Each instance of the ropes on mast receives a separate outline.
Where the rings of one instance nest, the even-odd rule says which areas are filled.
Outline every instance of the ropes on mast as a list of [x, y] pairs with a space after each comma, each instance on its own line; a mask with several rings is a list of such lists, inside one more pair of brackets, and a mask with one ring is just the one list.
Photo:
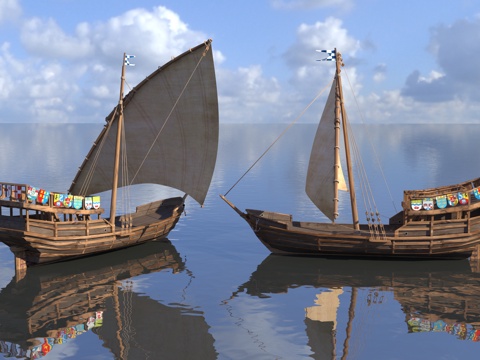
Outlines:
[[[360, 155], [359, 149], [351, 130], [351, 126], [348, 122], [350, 137], [350, 141], [353, 154], [355, 160], [358, 183], [362, 194], [362, 198], [364, 202], [365, 214], [370, 233], [373, 237], [385, 240], [386, 238], [386, 234], [385, 229], [380, 217], [380, 213], [378, 210], [368, 178], [363, 161]], [[344, 69], [345, 74], [354, 97], [358, 108], [359, 108], [358, 103], [353, 91], [353, 88], [347, 74], [346, 69]], [[380, 168], [381, 170], [381, 167], [377, 156], [375, 156]], [[388, 189], [388, 184], [386, 184], [386, 185]], [[391, 196], [390, 192], [389, 190], [390, 198]], [[383, 176], [385, 182], [385, 177]]]
[[229, 193], [247, 174], [267, 153], [285, 134], [304, 114], [310, 107], [323, 93], [329, 86], [329, 84], [323, 88], [315, 97], [301, 112], [282, 132], [273, 142], [259, 157], [240, 177], [223, 196], [227, 196]]
[[88, 194], [86, 194], [86, 190], [88, 189], [93, 177], [98, 161], [99, 156], [105, 143], [105, 139], [106, 139], [109, 132], [114, 119], [117, 113], [118, 107], [116, 107], [112, 116], [109, 122], [105, 126], [104, 132], [100, 142], [97, 146], [98, 146], [98, 150], [95, 155], [95, 156], [91, 161], [92, 164], [89, 169], [85, 178], [85, 181], [83, 182], [78, 195], [84, 196]]

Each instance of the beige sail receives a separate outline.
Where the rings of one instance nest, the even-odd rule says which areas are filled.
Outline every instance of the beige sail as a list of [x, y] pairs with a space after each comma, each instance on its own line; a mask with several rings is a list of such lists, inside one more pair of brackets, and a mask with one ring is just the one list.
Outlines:
[[[335, 202], [339, 195], [335, 193], [335, 182], [338, 182], [338, 190], [348, 191], [340, 162], [339, 155], [335, 153], [335, 118], [336, 82], [334, 81], [331, 88], [313, 143], [306, 180], [306, 192], [310, 199], [319, 209], [326, 216], [333, 221], [335, 218]], [[335, 177], [335, 167], [338, 167], [338, 171], [337, 180]]]
[[[180, 55], [158, 69], [133, 89], [123, 100], [124, 110], [124, 129], [128, 166], [128, 180], [122, 177], [126, 170], [121, 169], [119, 173], [119, 186], [147, 183], [159, 184], [178, 189], [188, 194], [198, 202], [203, 205], [211, 180], [216, 160], [218, 144], [218, 103], [216, 82], [211, 44], [210, 40]], [[70, 188], [71, 193], [81, 195], [98, 193], [111, 189], [112, 183], [117, 123], [118, 117], [115, 110], [107, 118], [107, 124], [86, 158]]]
[[329, 290], [316, 295], [315, 306], [305, 308], [305, 316], [310, 319], [315, 321], [326, 322], [332, 322], [333, 326], [333, 330], [336, 330], [337, 320], [337, 312], [340, 305], [340, 295], [344, 293], [342, 288], [336, 288], [334, 289], [329, 289]]

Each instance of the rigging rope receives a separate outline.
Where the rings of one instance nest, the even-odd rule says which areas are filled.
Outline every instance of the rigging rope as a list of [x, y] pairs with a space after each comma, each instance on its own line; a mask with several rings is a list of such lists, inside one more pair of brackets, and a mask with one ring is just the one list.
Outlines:
[[128, 280], [123, 284], [124, 288], [122, 292], [124, 305], [122, 309], [123, 317], [124, 321], [123, 326], [120, 330], [120, 335], [123, 341], [124, 349], [124, 358], [128, 360], [130, 348], [131, 343], [136, 343], [135, 338], [136, 333], [135, 329], [132, 324], [133, 303], [132, 299], [133, 295], [133, 280]]
[[128, 215], [123, 215], [121, 219], [122, 221], [122, 229], [127, 229], [132, 227], [132, 217], [130, 211], [131, 200], [129, 183], [127, 150], [127, 145], [125, 131], [123, 131], [121, 140], [122, 144], [121, 148], [122, 174], [122, 203], [123, 209], [122, 213]]
[[354, 159], [357, 165], [358, 181], [362, 194], [362, 198], [364, 202], [365, 212], [366, 218], [370, 233], [377, 238], [380, 237], [385, 239], [386, 233], [380, 218], [372, 191], [358, 147], [353, 136], [349, 139], [351, 140]]
[[[364, 202], [365, 212], [367, 223], [371, 234], [376, 238], [386, 239], [386, 233], [383, 225], [380, 216], [365, 168], [362, 158], [360, 155], [359, 149], [349, 123], [347, 122], [350, 130], [349, 133], [353, 135], [350, 138], [353, 154], [355, 158], [356, 168], [358, 174], [359, 184], [362, 194], [362, 198]], [[358, 102], [353, 91], [353, 88], [347, 74], [346, 69], [344, 69], [346, 77], [358, 108], [359, 109]], [[371, 141], [369, 142], [374, 151], [376, 159], [382, 173], [385, 183], [388, 188], [378, 157]], [[363, 124], [363, 116], [360, 114], [361, 119]], [[369, 140], [371, 139], [367, 136]]]
[[234, 184], [223, 196], [227, 196], [229, 193], [247, 174], [266, 154], [275, 144], [275, 143], [279, 141], [281, 137], [283, 137], [286, 132], [299, 120], [315, 101], [319, 98], [328, 87], [330, 85], [326, 85], [315, 97], [302, 111], [294, 120], [294, 121], [289, 124], [283, 131], [274, 141], [260, 156]]
[[113, 114], [109, 122], [105, 126], [105, 130], [100, 142], [98, 145], [98, 149], [95, 154], [94, 158], [91, 160], [92, 164], [89, 169], [87, 173], [84, 181], [79, 191], [79, 195], [84, 196], [86, 195], [86, 191], [90, 184], [93, 178], [94, 173], [97, 165], [99, 156], [105, 143], [105, 141], [111, 128], [111, 126], [118, 110], [118, 105], [115, 109]]
[[[392, 202], [395, 212], [399, 212], [396, 208], [394, 200], [389, 187], [382, 167], [380, 162], [379, 157], [373, 144], [370, 137], [368, 135], [367, 138], [368, 139], [372, 149], [374, 153], [375, 159], [376, 161], [386, 187], [389, 194], [390, 199]], [[357, 109], [360, 109], [360, 107], [356, 96], [347, 73], [346, 68], [344, 68], [345, 74], [354, 98]], [[364, 124], [364, 119], [363, 115], [359, 110], [360, 121], [361, 119], [362, 124]]]

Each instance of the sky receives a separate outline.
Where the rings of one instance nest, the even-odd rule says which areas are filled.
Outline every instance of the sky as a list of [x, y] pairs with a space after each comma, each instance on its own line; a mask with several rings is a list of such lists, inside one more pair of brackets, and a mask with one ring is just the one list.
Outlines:
[[[344, 65], [342, 76], [349, 118], [352, 123], [477, 123], [480, 118], [479, 66], [480, 46], [480, 2], [472, 0], [408, 0], [396, 1], [374, 0], [244, 0], [240, 1], [200, 0], [82, 0], [0, 0], [0, 123], [102, 123], [117, 102], [123, 53], [136, 54], [135, 66], [127, 69], [127, 82], [131, 88], [165, 62], [211, 37], [213, 44], [221, 123], [265, 123], [318, 122], [334, 69], [334, 62], [316, 61], [323, 57], [316, 50], [336, 48], [343, 55]], [[312, 106], [308, 105], [320, 94], [319, 98]]]

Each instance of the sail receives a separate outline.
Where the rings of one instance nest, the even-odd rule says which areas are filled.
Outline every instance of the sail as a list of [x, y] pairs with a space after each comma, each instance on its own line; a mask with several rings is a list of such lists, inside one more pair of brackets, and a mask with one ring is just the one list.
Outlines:
[[335, 209], [334, 202], [338, 195], [335, 192], [335, 166], [338, 166], [338, 189], [347, 191], [347, 188], [341, 165], [339, 156], [335, 154], [335, 112], [336, 90], [336, 82], [334, 81], [331, 88], [320, 122], [317, 130], [312, 148], [307, 175], [306, 184], [306, 192], [310, 199], [319, 209], [326, 216], [333, 221], [335, 218]]
[[[124, 112], [124, 134], [127, 154], [128, 180], [123, 177], [125, 168], [119, 170], [119, 186], [148, 183], [159, 184], [178, 189], [188, 194], [200, 204], [204, 202], [212, 177], [217, 155], [219, 128], [218, 100], [211, 41], [210, 39], [178, 56], [154, 72], [134, 88], [123, 98]], [[112, 184], [118, 116], [115, 108], [107, 118], [107, 124], [93, 146], [70, 187], [70, 193], [79, 195], [92, 194], [111, 190]]]

